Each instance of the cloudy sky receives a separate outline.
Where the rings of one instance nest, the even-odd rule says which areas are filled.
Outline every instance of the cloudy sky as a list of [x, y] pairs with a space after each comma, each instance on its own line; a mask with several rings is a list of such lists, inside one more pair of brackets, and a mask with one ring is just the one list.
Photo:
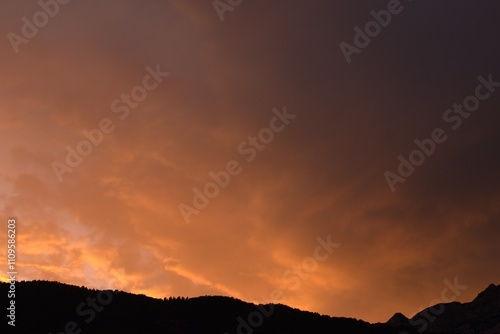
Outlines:
[[[237, 6], [196, 0], [78, 1], [46, 6], [47, 15], [36, 1], [10, 1], [2, 3], [0, 27], [3, 36], [0, 52], [0, 202], [4, 229], [8, 218], [16, 217], [19, 280], [45, 279], [98, 288], [115, 288], [157, 297], [172, 296], [227, 295], [254, 302], [272, 301], [272, 291], [280, 290], [284, 304], [325, 314], [384, 322], [398, 310], [410, 316], [440, 298], [447, 279], [468, 287], [452, 298], [469, 302], [490, 283], [500, 283], [499, 129], [500, 123], [500, 52], [498, 41], [500, 5], [495, 1], [346, 1], [243, 1]], [[0, 232], [1, 267], [6, 268], [6, 235]], [[337, 244], [331, 254], [318, 247], [318, 239]], [[385, 27], [374, 23], [375, 14]], [[0, 278], [8, 279], [3, 269]]]

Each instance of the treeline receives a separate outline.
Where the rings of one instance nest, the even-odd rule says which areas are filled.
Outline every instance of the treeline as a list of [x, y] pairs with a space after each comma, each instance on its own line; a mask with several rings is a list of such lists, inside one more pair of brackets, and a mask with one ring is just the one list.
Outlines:
[[177, 296], [179, 297], [174, 297], [170, 296], [172, 297], [165, 297], [164, 296], [163, 301], [186, 301], [190, 298], [189, 297]]

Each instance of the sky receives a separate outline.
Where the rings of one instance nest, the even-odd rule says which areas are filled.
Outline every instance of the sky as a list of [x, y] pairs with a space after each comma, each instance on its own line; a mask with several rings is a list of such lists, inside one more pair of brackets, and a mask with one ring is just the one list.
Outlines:
[[[215, 295], [231, 296], [255, 303], [276, 302], [324, 314], [359, 318], [372, 322], [385, 322], [397, 311], [409, 316], [443, 299], [442, 291], [455, 281], [466, 288], [445, 294], [449, 300], [470, 301], [491, 283], [500, 284], [499, 128], [500, 122], [499, 2], [439, 1], [222, 1], [168, 0], [46, 1], [29, 1], [5, 1], [0, 12], [0, 72], [0, 203], [2, 224], [0, 268], [7, 268], [7, 220], [15, 217], [18, 280], [44, 279], [97, 288], [113, 288], [156, 297]], [[6, 270], [1, 270], [0, 279], [7, 281]]]

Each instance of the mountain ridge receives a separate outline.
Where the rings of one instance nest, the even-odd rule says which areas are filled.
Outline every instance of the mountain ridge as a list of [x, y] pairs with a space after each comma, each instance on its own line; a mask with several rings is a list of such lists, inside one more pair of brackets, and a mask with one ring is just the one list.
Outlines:
[[[419, 333], [465, 333], [469, 334], [484, 333], [500, 333], [500, 285], [490, 284], [487, 288], [478, 294], [472, 301], [463, 303], [455, 301], [433, 305], [419, 312], [412, 317], [408, 318], [400, 313], [397, 313], [386, 323], [394, 327], [411, 327], [416, 328]], [[402, 315], [408, 321], [400, 320]]]
[[[102, 333], [182, 333], [187, 334], [199, 332], [225, 334], [311, 333], [318, 334], [325, 333], [399, 334], [404, 331], [410, 334], [431, 333], [495, 334], [500, 333], [500, 286], [492, 284], [478, 295], [472, 302], [462, 304], [457, 302], [445, 304], [441, 315], [428, 322], [424, 330], [422, 324], [423, 310], [410, 319], [400, 313], [396, 313], [387, 323], [369, 323], [360, 319], [327, 316], [312, 312], [298, 310], [282, 304], [265, 304], [255, 305], [232, 297], [218, 296], [202, 296], [190, 298], [174, 297], [159, 299], [116, 290], [97, 290], [56, 282], [42, 281], [16, 282], [16, 332], [4, 322], [0, 326], [1, 333], [57, 334]], [[7, 293], [9, 283], [0, 283], [0, 293]]]

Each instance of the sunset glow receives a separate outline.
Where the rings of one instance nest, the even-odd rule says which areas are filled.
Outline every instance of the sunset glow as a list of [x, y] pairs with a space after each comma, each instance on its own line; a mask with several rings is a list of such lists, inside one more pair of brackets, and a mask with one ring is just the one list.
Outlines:
[[[17, 264], [20, 280], [52, 280], [91, 288], [116, 289], [157, 297], [223, 295], [257, 303], [274, 302], [324, 314], [359, 318], [371, 322], [386, 322], [396, 311], [411, 316], [440, 297], [447, 280], [468, 286], [456, 299], [468, 302], [491, 283], [500, 283], [499, 255], [500, 217], [499, 130], [500, 72], [497, 11], [479, 4], [451, 8], [443, 3], [400, 1], [403, 8], [382, 31], [348, 63], [339, 45], [342, 41], [354, 45], [356, 27], [374, 19], [369, 11], [387, 9], [388, 1], [294, 2], [244, 1], [221, 16], [210, 1], [115, 1], [70, 1], [15, 53], [10, 38], [4, 38], [0, 59], [0, 199], [3, 225], [11, 216], [17, 220]], [[40, 8], [38, 3], [9, 1], [2, 5], [0, 31], [21, 34], [23, 16], [31, 18]], [[479, 106], [467, 116], [453, 110], [455, 104], [473, 103], [477, 99]], [[0, 241], [3, 253], [8, 240], [3, 226]], [[386, 171], [400, 179], [391, 186]], [[7, 256], [0, 256], [0, 268], [7, 268]], [[8, 281], [7, 270], [0, 270], [0, 280]]]

